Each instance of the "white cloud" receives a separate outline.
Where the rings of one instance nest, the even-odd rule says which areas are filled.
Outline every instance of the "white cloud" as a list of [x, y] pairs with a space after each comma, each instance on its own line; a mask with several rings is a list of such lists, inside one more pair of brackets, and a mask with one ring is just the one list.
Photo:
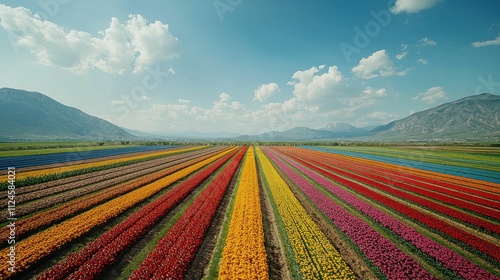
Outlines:
[[293, 95], [288, 98], [283, 95], [278, 96], [283, 101], [266, 103], [265, 98], [270, 92], [276, 92], [280, 89], [277, 84], [270, 83], [259, 86], [254, 93], [256, 99], [262, 102], [259, 108], [247, 107], [238, 101], [233, 99], [230, 94], [223, 92], [216, 97], [211, 106], [196, 106], [181, 98], [175, 104], [157, 104], [146, 106], [133, 110], [123, 118], [119, 119], [113, 116], [108, 117], [111, 121], [122, 126], [147, 132], [166, 134], [185, 131], [212, 132], [221, 131], [244, 134], [257, 134], [277, 130], [281, 131], [298, 126], [306, 126], [314, 128], [324, 127], [325, 123], [331, 120], [377, 125], [381, 123], [381, 118], [367, 118], [367, 113], [372, 108], [383, 101], [389, 94], [387, 88], [377, 88], [356, 84], [350, 85], [336, 66], [321, 65], [302, 71], [296, 71], [288, 84], [293, 87]]
[[376, 97], [383, 97], [387, 96], [387, 90], [384, 88], [383, 88], [376, 90], [370, 87], [367, 87], [364, 91], [363, 89], [363, 93], [369, 96]]
[[129, 71], [136, 73], [140, 72], [154, 63], [176, 57], [180, 54], [178, 39], [171, 34], [167, 25], [157, 21], [150, 23], [141, 15], [130, 15], [127, 21], [121, 22], [116, 18], [112, 18], [109, 27], [99, 32], [98, 36], [94, 36], [87, 32], [74, 30], [66, 31], [60, 26], [42, 19], [28, 9], [20, 7], [14, 8], [0, 4], [0, 26], [11, 34], [19, 46], [24, 47], [34, 54], [39, 64], [58, 67], [71, 71], [76, 74], [85, 74], [91, 69], [98, 69], [104, 72], [122, 74]]
[[[142, 131], [169, 134], [173, 132], [192, 131], [204, 132], [227, 131], [238, 132], [245, 131], [253, 123], [246, 121], [243, 117], [245, 113], [245, 106], [237, 101], [231, 101], [231, 96], [226, 93], [221, 93], [216, 101], [214, 101], [212, 107], [206, 108], [190, 105], [190, 101], [185, 99], [178, 99], [178, 104], [152, 104], [149, 108], [134, 110], [122, 118], [115, 118], [112, 116], [106, 116], [117, 124], [125, 127]], [[263, 123], [267, 120], [260, 120]]]
[[369, 79], [378, 77], [399, 76], [404, 76], [408, 70], [398, 71], [394, 66], [389, 56], [385, 50], [380, 50], [375, 52], [366, 58], [362, 58], [357, 66], [355, 66], [352, 70], [355, 75], [360, 77], [364, 79]]
[[437, 3], [443, 1], [441, 0], [417, 0], [419, 1], [413, 0], [396, 0], [396, 2], [392, 8], [391, 7], [391, 12], [394, 14], [398, 14], [403, 12], [410, 13], [415, 13], [431, 8], [437, 4]]
[[413, 100], [419, 100], [424, 102], [428, 104], [432, 104], [437, 102], [437, 101], [446, 99], [447, 98], [447, 94], [443, 87], [439, 86], [434, 86], [436, 87], [429, 88], [427, 91], [419, 93], [418, 95], [413, 97]]
[[497, 36], [495, 39], [486, 41], [481, 41], [473, 42], [471, 45], [476, 48], [495, 45], [500, 45], [500, 36]]
[[266, 101], [269, 97], [276, 93], [280, 91], [278, 84], [274, 83], [269, 83], [267, 84], [263, 84], [259, 86], [255, 91], [254, 89], [254, 101], [257, 100], [261, 102], [262, 102]]
[[324, 70], [325, 66], [322, 65], [318, 67], [312, 67], [308, 70], [295, 72], [292, 77], [293, 80], [288, 83], [288, 85], [294, 86], [294, 95], [299, 102], [318, 101], [329, 96], [337, 95], [341, 92], [333, 90], [343, 85], [344, 78], [336, 66], [332, 66], [328, 67], [328, 72], [320, 74], [316, 74], [321, 70]]
[[422, 58], [418, 59], [417, 62], [418, 62], [425, 65], [426, 64], [428, 64], [428, 61]]
[[437, 45], [437, 42], [426, 37], [424, 38], [423, 38], [419, 41], [421, 46], [433, 46]]

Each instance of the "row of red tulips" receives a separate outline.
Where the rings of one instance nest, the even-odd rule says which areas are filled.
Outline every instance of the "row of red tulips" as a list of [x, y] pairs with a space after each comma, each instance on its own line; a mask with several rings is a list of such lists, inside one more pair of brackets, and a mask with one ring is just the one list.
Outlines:
[[[203, 160], [219, 152], [217, 151], [180, 163], [177, 161], [170, 167], [147, 176], [136, 178], [126, 183], [110, 187], [104, 192], [94, 193], [88, 196], [71, 201], [61, 206], [44, 212], [38, 213], [26, 219], [17, 221], [16, 224], [16, 235], [19, 240], [31, 232], [44, 228], [50, 225], [75, 215], [92, 207], [129, 192], [168, 175], [181, 169]], [[0, 238], [7, 240], [9, 232], [3, 230], [0, 234]], [[39, 203], [50, 202], [50, 199], [43, 199]], [[188, 157], [190, 154], [186, 154]]]
[[466, 187], [441, 180], [419, 176], [392, 168], [393, 166], [381, 163], [375, 163], [367, 160], [357, 159], [353, 159], [353, 157], [338, 155], [312, 152], [318, 157], [332, 162], [334, 159], [336, 164], [351, 170], [356, 170], [360, 173], [377, 175], [379, 180], [381, 176], [385, 182], [397, 185], [412, 185], [422, 189], [421, 195], [430, 196], [441, 201], [488, 216], [498, 219], [500, 219], [500, 194], [497, 194], [482, 190]]
[[204, 235], [210, 225], [212, 220], [229, 184], [235, 173], [245, 153], [247, 148], [240, 150], [233, 160], [212, 180], [210, 184], [192, 203], [176, 223], [159, 242], [152, 252], [148, 255], [141, 265], [134, 272], [129, 279], [134, 280], [145, 279], [182, 279], [203, 240]]
[[227, 161], [235, 152], [235, 151], [217, 160], [204, 169], [190, 177], [169, 191], [160, 198], [149, 204], [133, 214], [125, 220], [112, 228], [87, 245], [84, 249], [79, 252], [71, 254], [65, 261], [56, 265], [37, 278], [39, 279], [64, 279], [67, 277], [74, 279], [95, 279], [109, 266], [117, 260], [117, 256], [143, 236], [146, 231], [160, 220], [167, 212], [171, 210], [200, 184]]

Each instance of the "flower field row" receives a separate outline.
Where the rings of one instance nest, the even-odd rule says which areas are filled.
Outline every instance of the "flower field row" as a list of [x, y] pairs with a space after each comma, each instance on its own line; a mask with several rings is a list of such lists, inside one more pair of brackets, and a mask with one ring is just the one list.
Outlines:
[[498, 197], [498, 192], [500, 192], [499, 184], [471, 179], [472, 178], [461, 177], [435, 172], [424, 170], [383, 162], [351, 156], [322, 152], [321, 154], [326, 157], [334, 158], [338, 160], [343, 158], [349, 161], [358, 163], [365, 166], [384, 168], [385, 170], [395, 174], [404, 174], [404, 176], [416, 179], [421, 181], [435, 184], [437, 180], [440, 186], [461, 192], [494, 199]]
[[18, 174], [16, 179], [21, 180], [30, 177], [34, 177], [47, 176], [53, 174], [61, 173], [83, 169], [91, 168], [95, 168], [101, 166], [111, 165], [124, 162], [131, 161], [146, 159], [152, 157], [156, 157], [169, 155], [174, 153], [183, 152], [199, 149], [203, 147], [189, 147], [191, 148], [173, 149], [168, 149], [170, 150], [156, 152], [152, 154], [130, 156], [117, 158], [117, 159], [104, 160], [95, 162], [85, 163], [73, 165], [69, 165], [64, 167], [60, 167], [24, 172]]
[[[424, 191], [428, 190], [434, 193], [427, 193], [423, 196], [429, 196], [429, 194], [434, 198], [442, 197], [442, 195], [446, 195], [450, 197], [460, 199], [460, 201], [455, 200], [451, 203], [462, 207], [464, 203], [468, 205], [469, 201], [477, 206], [488, 209], [494, 209], [496, 214], [488, 214], [491, 215], [500, 215], [500, 202], [496, 201], [499, 196], [493, 193], [474, 188], [466, 187], [441, 180], [419, 176], [406, 172], [401, 171], [392, 164], [371, 161], [369, 160], [360, 160], [349, 156], [341, 155], [336, 155], [321, 153], [315, 153], [319, 158], [333, 160], [344, 167], [350, 167], [350, 169], [355, 169], [359, 172], [372, 174], [382, 176], [384, 182], [389, 182], [399, 186], [401, 184], [410, 184], [419, 187]], [[477, 210], [480, 212], [485, 210]], [[380, 176], [378, 179], [381, 180]]]
[[413, 259], [397, 248], [394, 244], [372, 228], [362, 220], [347, 211], [339, 205], [331, 202], [328, 198], [303, 177], [296, 172], [282, 161], [272, 154], [268, 152], [267, 154], [288, 177], [319, 207], [321, 211], [329, 217], [337, 227], [349, 237], [361, 250], [365, 256], [378, 266], [384, 275], [391, 279], [432, 279], [434, 278]]
[[268, 268], [266, 260], [266, 252], [264, 246], [264, 238], [262, 216], [259, 195], [259, 190], [256, 165], [253, 148], [249, 148], [246, 155], [236, 197], [234, 209], [232, 214], [228, 234], [224, 248], [219, 270], [219, 279], [268, 279]]
[[[16, 234], [19, 241], [27, 233], [34, 231], [37, 229], [42, 228], [86, 210], [94, 206], [129, 192], [140, 187], [153, 182], [172, 173], [201, 161], [214, 155], [212, 152], [207, 155], [200, 156], [190, 160], [188, 159], [184, 162], [180, 162], [165, 169], [148, 175], [144, 177], [139, 177], [127, 182], [110, 187], [103, 192], [99, 192], [83, 197], [77, 199], [50, 210], [35, 214], [25, 219], [19, 220], [16, 224]], [[42, 208], [50, 207], [53, 197], [40, 200], [41, 205], [38, 209]], [[3, 230], [0, 234], [0, 240], [7, 240], [9, 232]], [[31, 211], [36, 213], [37, 209], [31, 208], [34, 205], [30, 205]], [[18, 210], [18, 215], [21, 215]]]
[[[16, 259], [16, 263], [19, 271], [25, 270], [42, 258], [47, 256], [55, 251], [63, 245], [79, 237], [93, 228], [102, 224], [113, 218], [124, 211], [177, 181], [187, 176], [193, 172], [214, 161], [228, 153], [230, 151], [226, 151], [212, 157], [203, 161], [192, 165], [126, 194], [93, 208], [69, 220], [65, 221], [37, 234], [33, 235], [15, 245], [19, 253]], [[9, 248], [0, 251], [0, 277], [5, 278], [9, 275], [7, 271], [7, 256]]]
[[[337, 175], [337, 177], [346, 177], [351, 178], [361, 183], [371, 186], [392, 196], [398, 197], [415, 204], [426, 207], [437, 213], [440, 213], [456, 219], [465, 222], [494, 233], [500, 233], [500, 225], [497, 224], [488, 220], [482, 219], [451, 207], [442, 203], [436, 202], [435, 200], [442, 197], [437, 194], [427, 193], [425, 197], [425, 191], [404, 183], [396, 183], [397, 187], [387, 184], [393, 179], [384, 177], [377, 176], [371, 173], [366, 172], [361, 174], [355, 174], [359, 171], [354, 168], [350, 169], [344, 165], [337, 167], [332, 166], [336, 161], [327, 162], [315, 160], [321, 168], [322, 167], [327, 168]], [[484, 213], [493, 213], [492, 216], [496, 217], [497, 210], [493, 210]], [[411, 189], [414, 193], [406, 192]], [[452, 198], [448, 197], [444, 197], [451, 200]], [[480, 205], [476, 207], [482, 209]], [[500, 254], [496, 254], [495, 255], [500, 256]], [[429, 199], [431, 196], [433, 199]]]
[[412, 207], [406, 204], [399, 202], [388, 196], [357, 182], [340, 175], [337, 172], [338, 168], [332, 166], [318, 161], [311, 160], [303, 161], [304, 156], [301, 154], [300, 159], [296, 157], [294, 159], [301, 163], [318, 172], [358, 193], [370, 198], [399, 212], [414, 220], [419, 222], [448, 236], [484, 253], [488, 257], [492, 257], [494, 261], [500, 261], [500, 251], [499, 245], [486, 241], [475, 235], [468, 233], [464, 229], [445, 223], [441, 220], [431, 215], [416, 210]]
[[[500, 184], [477, 179], [490, 173], [446, 174], [438, 170], [461, 170], [466, 167], [449, 165], [435, 171], [416, 168], [421, 165], [433, 166], [445, 161], [448, 154], [458, 163], [474, 162], [484, 167], [495, 158], [481, 152], [473, 154], [474, 147], [461, 149], [444, 148], [442, 153], [426, 152], [421, 156], [430, 158], [414, 165], [409, 161], [418, 161], [418, 151], [412, 148], [408, 156], [395, 156], [409, 147], [388, 149], [388, 158], [406, 160], [405, 165], [399, 165], [380, 154], [385, 149], [345, 147], [334, 148], [277, 146], [243, 147], [211, 145], [169, 149], [139, 154], [69, 163], [61, 168], [34, 171], [50, 174], [44, 177], [25, 177], [11, 199], [16, 199], [15, 220], [4, 221], [0, 236], [0, 279], [255, 279], [427, 279], [500, 280]], [[19, 175], [30, 173], [19, 169]], [[468, 173], [478, 168], [469, 168]]]
[[80, 150], [77, 152], [59, 152], [66, 149], [51, 149], [54, 153], [46, 153], [49, 149], [37, 150], [38, 152], [42, 151], [42, 154], [31, 154], [34, 151], [30, 151], [30, 155], [18, 156], [4, 156], [9, 153], [4, 151], [0, 153], [0, 171], [10, 166], [15, 166], [18, 168], [52, 164], [67, 162], [78, 160], [84, 160], [98, 158], [121, 155], [132, 153], [169, 149], [175, 148], [175, 146], [134, 146], [130, 147], [124, 146], [110, 146], [104, 147], [98, 146], [90, 147], [73, 148], [73, 150]]
[[[442, 266], [456, 273], [456, 277], [461, 277], [464, 279], [495, 279], [495, 277], [469, 260], [444, 246], [423, 235], [414, 229], [399, 220], [376, 208], [347, 191], [331, 181], [303, 165], [289, 158], [285, 157], [282, 159], [295, 168], [329, 191], [333, 194], [375, 221], [386, 227], [430, 257], [431, 261], [436, 260]], [[281, 159], [276, 160], [281, 162]]]
[[202, 242], [204, 234], [210, 225], [212, 219], [222, 198], [246, 151], [246, 148], [241, 150], [231, 161], [210, 183], [207, 187], [188, 208], [176, 223], [159, 242], [155, 248], [147, 257], [137, 270], [136, 269], [129, 279], [150, 279], [154, 278], [169, 279], [183, 279], [184, 274], [193, 259], [195, 254]]
[[499, 185], [500, 179], [497, 173], [493, 172], [488, 172], [488, 176], [481, 176], [477, 175], [481, 170], [474, 169], [468, 170], [465, 172], [460, 172], [460, 167], [447, 166], [446, 170], [441, 169], [443, 165], [426, 163], [410, 164], [406, 164], [398, 160], [394, 160], [389, 157], [376, 156], [350, 152], [334, 151], [332, 149], [314, 148], [316, 150], [323, 152], [348, 155], [359, 160], [369, 160], [383, 164], [391, 164], [401, 170], [403, 170], [426, 177], [437, 178], [446, 180], [450, 182], [456, 183], [500, 193], [500, 189]]
[[278, 211], [284, 223], [287, 235], [293, 249], [298, 264], [305, 279], [355, 279], [354, 275], [351, 269], [347, 265], [338, 252], [329, 241], [310, 217], [291, 191], [286, 183], [280, 176], [269, 160], [259, 148], [257, 148], [257, 154], [263, 173], [273, 197], [277, 205]]
[[66, 261], [55, 266], [40, 277], [38, 279], [64, 279], [66, 276], [74, 279], [85, 279], [98, 277], [106, 267], [112, 264], [116, 261], [116, 257], [125, 249], [133, 244], [139, 238], [163, 216], [174, 207], [201, 183], [224, 164], [228, 159], [234, 155], [235, 151], [217, 160], [201, 171], [190, 177], [178, 185], [158, 199], [136, 212], [125, 220], [103, 234], [79, 252], [69, 256]]
[[[486, 152], [491, 152], [491, 148], [486, 148], [482, 151], [478, 149], [472, 149], [465, 147], [460, 149], [456, 147], [451, 147], [447, 148], [443, 147], [438, 149], [430, 149], [420, 148], [414, 149], [406, 147], [359, 147], [355, 148], [343, 147], [342, 150], [367, 154], [397, 158], [415, 161], [434, 163], [445, 165], [450, 165], [487, 170], [500, 172], [500, 167], [494, 164], [497, 160], [493, 154], [489, 154]], [[455, 153], [456, 150], [464, 151], [466, 153]]]
[[[323, 163], [336, 164], [340, 164], [341, 168], [334, 169], [338, 174], [350, 177], [360, 182], [374, 186], [381, 190], [400, 196], [406, 196], [411, 201], [417, 202], [421, 205], [433, 210], [480, 227], [495, 233], [500, 233], [500, 225], [491, 222], [477, 217], [473, 215], [468, 215], [459, 210], [448, 206], [449, 205], [462, 208], [471, 212], [476, 213], [496, 219], [500, 219], [500, 209], [494, 209], [495, 205], [500, 205], [500, 202], [493, 201], [490, 203], [487, 201], [481, 201], [489, 204], [485, 206], [439, 192], [439, 189], [431, 185], [423, 183], [412, 184], [413, 182], [405, 180], [396, 180], [392, 174], [384, 174], [381, 172], [382, 168], [366, 168], [364, 165], [354, 164], [348, 161], [341, 161], [337, 158], [333, 159], [325, 157], [321, 157]], [[319, 156], [313, 152], [311, 155]], [[462, 198], [468, 198], [465, 194]], [[411, 192], [411, 195], [406, 193]]]

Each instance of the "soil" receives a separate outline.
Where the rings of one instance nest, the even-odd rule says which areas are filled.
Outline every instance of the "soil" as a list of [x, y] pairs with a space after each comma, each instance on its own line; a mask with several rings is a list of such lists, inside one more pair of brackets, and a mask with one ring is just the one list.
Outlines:
[[292, 279], [292, 276], [288, 267], [284, 246], [280, 237], [275, 216], [267, 193], [264, 189], [264, 182], [262, 182], [260, 174], [259, 173], [259, 178], [261, 209], [263, 216], [263, 221], [266, 253], [268, 261], [269, 273], [270, 279]]
[[190, 266], [184, 275], [184, 279], [202, 279], [205, 275], [216, 247], [218, 239], [222, 229], [225, 215], [227, 211], [237, 183], [237, 174], [239, 174], [242, 166], [243, 160], [235, 173], [218, 208], [210, 226], [205, 234], [203, 241]]

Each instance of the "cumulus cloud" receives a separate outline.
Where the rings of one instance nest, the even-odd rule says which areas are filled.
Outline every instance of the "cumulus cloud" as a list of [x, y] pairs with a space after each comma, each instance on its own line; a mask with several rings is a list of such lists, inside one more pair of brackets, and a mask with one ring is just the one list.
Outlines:
[[353, 73], [358, 76], [364, 79], [370, 79], [378, 77], [400, 76], [404, 76], [408, 70], [400, 71], [395, 68], [392, 61], [389, 56], [386, 50], [380, 50], [375, 52], [369, 56], [360, 60], [359, 64], [352, 69]]
[[262, 103], [258, 108], [251, 106], [247, 107], [225, 92], [220, 93], [209, 106], [197, 106], [183, 99], [179, 99], [173, 104], [155, 104], [146, 109], [144, 105], [139, 109], [130, 111], [125, 118], [118, 119], [112, 116], [107, 118], [115, 123], [130, 128], [150, 132], [167, 134], [173, 132], [189, 131], [207, 132], [222, 131], [235, 133], [256, 134], [272, 131], [280, 131], [299, 126], [306, 126], [315, 128], [324, 127], [325, 123], [331, 120], [345, 121], [354, 124], [358, 123], [377, 125], [381, 123], [382, 117], [370, 119], [366, 117], [371, 108], [382, 102], [389, 94], [386, 88], [362, 86], [358, 83], [352, 85], [348, 85], [348, 79], [343, 76], [336, 66], [319, 65], [306, 70], [296, 71], [288, 84], [292, 86], [293, 96], [279, 95], [280, 102], [268, 102], [269, 94], [280, 90], [277, 84], [271, 83], [261, 85], [254, 91], [255, 99]]
[[262, 102], [266, 101], [269, 97], [276, 93], [280, 91], [278, 84], [274, 83], [269, 83], [267, 84], [263, 84], [259, 86], [255, 91], [254, 89], [254, 101], [257, 100], [261, 102]]
[[[212, 107], [203, 107], [191, 105], [189, 100], [183, 99], [178, 99], [176, 104], [151, 104], [149, 108], [144, 108], [132, 111], [122, 118], [117, 118], [113, 116], [104, 116], [119, 125], [134, 129], [138, 129], [146, 132], [165, 133], [185, 131], [212, 132], [214, 128], [220, 131], [245, 131], [251, 123], [241, 118], [245, 113], [245, 106], [238, 101], [234, 101], [228, 93], [222, 92], [213, 103]], [[233, 121], [238, 118], [238, 122]]]
[[437, 45], [437, 42], [426, 37], [424, 38], [423, 38], [419, 41], [421, 46], [433, 46]]
[[307, 70], [303, 71], [297, 71], [293, 74], [292, 79], [288, 84], [294, 87], [294, 95], [299, 102], [316, 101], [340, 93], [334, 89], [336, 89], [343, 84], [344, 78], [342, 74], [338, 69], [337, 66], [329, 66], [327, 72], [318, 74], [317, 73], [325, 69], [325, 64], [318, 67], [314, 66]]
[[439, 86], [435, 86], [428, 89], [427, 91], [419, 93], [418, 95], [413, 97], [413, 100], [419, 100], [424, 102], [428, 104], [432, 104], [437, 102], [437, 101], [446, 99], [447, 98], [447, 94], [443, 87]]
[[473, 42], [471, 45], [476, 48], [495, 45], [500, 45], [500, 36], [497, 36], [495, 39], [486, 41], [481, 41]]
[[98, 69], [104, 72], [122, 74], [129, 71], [137, 73], [142, 71], [153, 63], [177, 57], [180, 53], [179, 43], [177, 38], [169, 31], [168, 25], [158, 21], [150, 23], [141, 15], [129, 15], [129, 19], [123, 22], [116, 18], [112, 18], [109, 27], [101, 31], [95, 36], [83, 31], [74, 30], [66, 31], [61, 27], [34, 14], [28, 9], [20, 7], [14, 8], [0, 4], [0, 26], [10, 33], [16, 44], [27, 49], [36, 56], [37, 62], [43, 65], [59, 67], [70, 71], [76, 74], [85, 74], [91, 69]]
[[395, 5], [391, 8], [391, 12], [394, 14], [404, 13], [403, 12], [410, 14], [411, 13], [417, 13], [423, 10], [425, 10], [431, 8], [437, 4], [438, 3], [442, 1], [443, 0], [421, 0], [417, 1], [413, 0], [396, 0]]

